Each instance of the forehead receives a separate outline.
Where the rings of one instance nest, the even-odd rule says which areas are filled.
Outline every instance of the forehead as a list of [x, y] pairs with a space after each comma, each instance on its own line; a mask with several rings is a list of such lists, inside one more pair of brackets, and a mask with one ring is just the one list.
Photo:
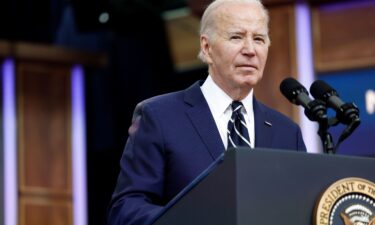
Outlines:
[[217, 24], [221, 27], [228, 28], [227, 26], [231, 26], [233, 28], [247, 26], [251, 26], [258, 29], [267, 29], [267, 22], [266, 15], [261, 6], [255, 3], [245, 3], [233, 2], [229, 2], [224, 4], [217, 8], [215, 13], [216, 19]]

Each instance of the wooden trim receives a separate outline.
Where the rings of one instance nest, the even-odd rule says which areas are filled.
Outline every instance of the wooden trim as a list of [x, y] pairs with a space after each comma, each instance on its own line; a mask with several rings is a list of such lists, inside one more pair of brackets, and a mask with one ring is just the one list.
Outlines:
[[52, 197], [56, 198], [60, 198], [68, 200], [72, 200], [72, 195], [73, 197], [72, 190], [73, 189], [71, 189], [64, 191], [48, 188], [29, 187], [25, 188], [26, 187], [20, 187], [20, 189], [19, 193], [22, 200], [23, 196], [36, 196], [40, 198], [52, 198]]
[[0, 40], [0, 57], [6, 57], [10, 55], [11, 53], [11, 46], [9, 42], [4, 41]]
[[320, 29], [319, 11], [315, 8], [314, 7], [311, 11], [312, 25], [312, 32], [313, 52], [313, 59], [315, 72], [320, 70], [317, 68], [321, 68], [322, 65], [320, 63], [321, 47], [321, 43], [320, 36], [321, 38]]
[[42, 62], [47, 63], [70, 64], [81, 64], [85, 66], [98, 67], [102, 67], [106, 65], [108, 60], [106, 54], [93, 53], [80, 51], [68, 48], [59, 47], [48, 45], [26, 43], [24, 42], [8, 42], [0, 40], [0, 57], [13, 57], [17, 60], [30, 61]]
[[106, 63], [106, 59], [104, 55], [100, 55], [95, 53], [82, 52], [65, 48], [51, 46], [30, 44], [26, 43], [17, 43], [14, 48], [14, 51], [16, 58], [24, 60], [35, 60], [41, 62], [46, 61], [44, 62], [49, 62], [71, 64], [76, 64], [76, 63], [85, 65], [96, 66], [104, 66]]
[[372, 58], [360, 59], [356, 59], [344, 60], [328, 63], [330, 64], [320, 62], [316, 62], [316, 66], [315, 68], [316, 72], [321, 73], [327, 72], [331, 72], [347, 70], [358, 69], [371, 68], [375, 66], [375, 57], [370, 57]]
[[[289, 40], [289, 48], [291, 55], [291, 63], [290, 67], [291, 71], [290, 77], [291, 76], [296, 79], [299, 75], [298, 76], [297, 61], [297, 56], [296, 35], [296, 24], [295, 5], [291, 5], [289, 8], [290, 14], [289, 21], [289, 25], [290, 29], [288, 30], [289, 32], [289, 36], [291, 37]], [[300, 113], [299, 115], [300, 110], [299, 108], [292, 105], [292, 119], [297, 123], [301, 122], [300, 121]]]

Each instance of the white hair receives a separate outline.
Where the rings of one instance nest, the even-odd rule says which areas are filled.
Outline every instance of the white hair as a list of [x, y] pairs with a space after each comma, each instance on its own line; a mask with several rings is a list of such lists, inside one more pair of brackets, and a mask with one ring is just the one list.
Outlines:
[[[213, 12], [220, 7], [225, 4], [230, 3], [254, 3], [259, 5], [263, 11], [265, 15], [267, 27], [267, 34], [268, 32], [269, 14], [265, 7], [263, 5], [261, 1], [262, 0], [214, 0], [206, 9], [203, 14], [200, 25], [200, 35], [204, 35], [208, 37], [209, 40], [212, 40], [213, 36], [215, 33], [215, 16], [213, 16]], [[198, 58], [204, 62], [205, 62], [205, 59], [203, 55], [202, 48], [198, 54]]]

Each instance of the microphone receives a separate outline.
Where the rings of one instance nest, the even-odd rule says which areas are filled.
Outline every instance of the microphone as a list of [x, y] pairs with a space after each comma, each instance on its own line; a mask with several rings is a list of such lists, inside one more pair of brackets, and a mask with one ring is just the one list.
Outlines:
[[357, 106], [353, 103], [344, 103], [340, 98], [336, 90], [323, 81], [317, 80], [310, 86], [310, 91], [313, 97], [321, 100], [325, 102], [329, 107], [333, 108], [336, 112], [336, 116], [339, 121], [346, 125], [350, 125], [354, 121], [359, 120], [359, 111]]
[[333, 108], [336, 112], [336, 117], [338, 121], [346, 125], [347, 125], [340, 136], [336, 145], [335, 150], [336, 151], [341, 143], [348, 137], [352, 134], [355, 129], [359, 126], [361, 122], [359, 116], [359, 110], [357, 106], [353, 103], [345, 103], [340, 99], [338, 94], [336, 90], [323, 81], [317, 80], [310, 86], [310, 91], [314, 98], [319, 99], [325, 102], [329, 107]]
[[317, 100], [312, 100], [309, 96], [309, 94], [305, 87], [293, 78], [289, 77], [289, 78], [284, 79], [280, 85], [280, 90], [283, 95], [292, 103], [298, 105], [302, 105], [305, 109], [305, 115], [312, 121], [318, 121], [327, 120], [326, 109], [324, 102]]

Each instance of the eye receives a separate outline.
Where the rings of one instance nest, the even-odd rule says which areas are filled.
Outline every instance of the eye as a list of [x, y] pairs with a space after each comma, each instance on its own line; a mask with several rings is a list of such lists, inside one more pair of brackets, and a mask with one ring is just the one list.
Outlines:
[[238, 40], [242, 38], [240, 35], [233, 35], [229, 37], [231, 38], [229, 39], [234, 40]]
[[256, 37], [254, 38], [255, 42], [264, 44], [266, 41], [264, 37]]

